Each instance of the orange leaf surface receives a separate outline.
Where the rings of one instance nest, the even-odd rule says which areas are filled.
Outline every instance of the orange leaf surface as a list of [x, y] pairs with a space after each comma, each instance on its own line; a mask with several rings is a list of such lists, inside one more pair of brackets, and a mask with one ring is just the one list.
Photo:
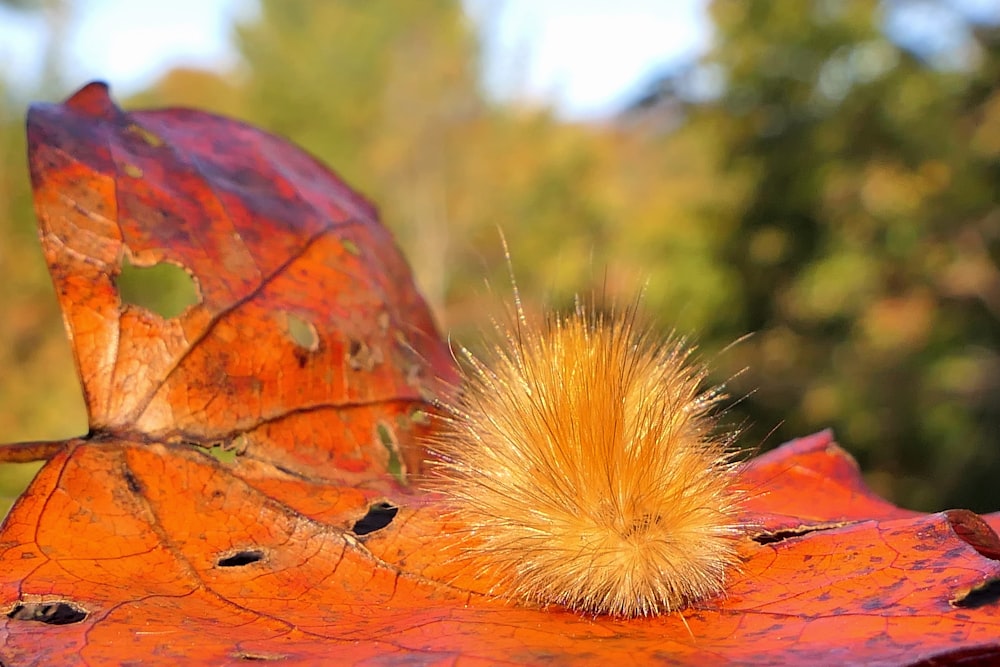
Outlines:
[[[442, 500], [413, 484], [422, 454], [411, 444], [431, 375], [451, 376], [450, 358], [392, 240], [368, 205], [316, 162], [277, 138], [239, 123], [192, 111], [121, 112], [100, 85], [90, 84], [63, 105], [36, 107], [29, 118], [31, 162], [43, 243], [72, 339], [93, 428], [87, 437], [59, 444], [14, 446], [0, 452], [9, 460], [41, 452], [52, 455], [0, 528], [0, 660], [5, 664], [233, 664], [252, 659], [290, 664], [712, 664], [724, 661], [755, 664], [954, 664], [1000, 656], [1000, 560], [999, 518], [958, 510], [927, 515], [898, 509], [866, 490], [854, 462], [825, 432], [787, 444], [745, 466], [747, 538], [725, 596], [672, 615], [628, 621], [521, 607], [487, 597], [491, 582], [476, 580], [447, 556], [462, 518], [442, 518]], [[135, 266], [169, 262], [184, 267], [198, 283], [199, 302], [172, 319], [121, 301], [117, 280], [126, 257]], [[237, 446], [242, 455], [227, 465], [203, 452], [213, 442]], [[312, 335], [303, 341], [289, 325], [297, 318]], [[403, 468], [389, 475], [395, 457]]]

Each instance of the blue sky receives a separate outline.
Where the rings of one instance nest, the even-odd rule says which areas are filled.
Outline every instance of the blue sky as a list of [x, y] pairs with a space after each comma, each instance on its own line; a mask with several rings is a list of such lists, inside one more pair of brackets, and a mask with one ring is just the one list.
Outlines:
[[[702, 0], [464, 0], [470, 15], [486, 29], [487, 82], [496, 94], [549, 101], [569, 117], [598, 117], [616, 111], [661, 65], [692, 56], [707, 46], [711, 35]], [[109, 81], [117, 90], [132, 91], [148, 84], [169, 68], [176, 65], [223, 66], [237, 61], [229, 40], [233, 18], [254, 16], [256, 4], [251, 0], [171, 0], [167, 2], [137, 2], [133, 0], [76, 0], [66, 52], [68, 85], [72, 88], [96, 77]], [[23, 85], [38, 75], [45, 23], [13, 12], [0, 10], [0, 68], [5, 76]]]

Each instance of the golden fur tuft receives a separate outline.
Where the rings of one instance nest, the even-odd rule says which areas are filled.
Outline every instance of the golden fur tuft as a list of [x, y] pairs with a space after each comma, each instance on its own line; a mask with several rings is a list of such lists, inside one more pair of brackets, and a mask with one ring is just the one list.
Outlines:
[[497, 326], [500, 337], [483, 359], [463, 349], [462, 386], [442, 404], [444, 428], [428, 446], [437, 455], [438, 489], [446, 495], [469, 532], [460, 547], [499, 595], [542, 605], [556, 603], [581, 612], [631, 617], [668, 613], [723, 591], [727, 575], [737, 560], [737, 544], [742, 533], [736, 517], [742, 495], [734, 486], [735, 469], [730, 448], [734, 434], [719, 434], [714, 414], [722, 392], [702, 389], [707, 371], [691, 360], [691, 350], [675, 339], [658, 340], [649, 328], [637, 326], [635, 309], [605, 317], [580, 307], [569, 317], [551, 319], [539, 327], [528, 322], [518, 306], [509, 326]]

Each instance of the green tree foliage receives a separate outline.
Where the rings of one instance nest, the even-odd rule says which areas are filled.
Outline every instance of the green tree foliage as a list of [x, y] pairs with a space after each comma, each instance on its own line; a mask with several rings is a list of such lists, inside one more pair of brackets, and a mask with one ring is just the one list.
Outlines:
[[723, 75], [727, 86], [719, 98], [691, 106], [683, 132], [717, 136], [726, 153], [723, 172], [747, 179], [746, 198], [730, 214], [722, 257], [739, 275], [740, 328], [756, 334], [734, 351], [733, 358], [749, 367], [741, 386], [757, 389], [746, 405], [759, 434], [784, 419], [776, 440], [831, 424], [888, 494], [914, 506], [971, 505], [984, 509], [1000, 505], [992, 480], [1000, 473], [1000, 385], [997, 381], [1000, 302], [996, 128], [1000, 122], [999, 33], [982, 26], [970, 36], [970, 60], [960, 69], [938, 69], [892, 42], [882, 30], [883, 6], [873, 0], [778, 3], [716, 0], [711, 7], [720, 40], [703, 63]]
[[[86, 417], [69, 347], [63, 330], [54, 292], [38, 243], [26, 162], [26, 141], [24, 131], [25, 98], [55, 85], [54, 54], [60, 49], [56, 44], [46, 47], [42, 76], [35, 91], [14, 90], [6, 81], [4, 67], [0, 63], [0, 277], [0, 380], [0, 432], [4, 441], [71, 437], [86, 431]], [[0, 516], [25, 486], [39, 466], [35, 464], [0, 465]], [[52, 42], [64, 19], [62, 2], [55, 0], [3, 0], [0, 5], [22, 11], [44, 11]]]
[[484, 278], [501, 294], [510, 293], [498, 230], [502, 229], [510, 244], [514, 267], [524, 292], [564, 306], [578, 293], [600, 292], [625, 301], [648, 279], [651, 303], [675, 314], [681, 330], [697, 330], [725, 319], [729, 274], [710, 251], [719, 238], [699, 220], [697, 191], [725, 202], [732, 192], [713, 182], [714, 165], [693, 146], [670, 144], [612, 126], [573, 124], [559, 121], [545, 109], [494, 103], [481, 90], [477, 38], [458, 1], [444, 0], [411, 7], [383, 0], [363, 5], [343, 0], [324, 2], [264, 0], [259, 21], [239, 27], [238, 42], [248, 68], [243, 115], [308, 147], [376, 201], [407, 250], [424, 292], [450, 329], [466, 330], [486, 320], [482, 303]]
[[63, 332], [52, 286], [40, 251], [32, 212], [30, 187], [25, 162], [25, 143], [21, 108], [0, 104], [0, 180], [0, 275], [0, 302], [6, 314], [0, 318], [0, 367], [5, 381], [0, 386], [0, 430], [8, 440], [66, 437], [86, 430], [79, 387], [76, 381], [68, 343]]
[[[0, 319], [0, 366], [5, 381], [0, 384], [0, 432], [5, 440], [56, 438], [72, 436], [86, 430], [86, 419], [67, 340], [63, 331], [52, 285], [39, 248], [26, 163], [26, 141], [24, 131], [25, 96], [33, 91], [14, 90], [5, 81], [0, 66], [0, 276], [0, 301], [4, 314]], [[24, 11], [44, 11], [52, 35], [58, 32], [53, 26], [62, 24], [62, 3], [54, 0], [6, 3]], [[45, 68], [37, 90], [45, 89], [52, 83]]]
[[[996, 510], [1000, 501], [992, 480], [1000, 473], [998, 335], [1000, 276], [998, 269], [997, 157], [1000, 153], [1000, 56], [996, 32], [976, 25], [965, 67], [941, 68], [887, 38], [882, 5], [874, 0], [714, 1], [717, 44], [691, 71], [723, 82], [716, 95], [653, 96], [644, 107], [603, 123], [566, 123], [546, 109], [491, 100], [482, 89], [478, 38], [458, 0], [406, 3], [383, 0], [261, 0], [259, 15], [234, 31], [243, 61], [235, 72], [176, 70], [128, 104], [195, 106], [243, 118], [300, 142], [376, 202], [413, 263], [420, 284], [448, 330], [461, 340], [485, 324], [510, 293], [498, 227], [509, 241], [514, 269], [529, 310], [567, 306], [576, 294], [629, 304], [644, 287], [647, 306], [664, 328], [692, 335], [738, 400], [730, 419], [747, 423], [746, 443], [767, 446], [829, 425], [860, 459], [875, 486], [903, 504], [930, 509], [956, 504]], [[3, 220], [29, 220], [20, 123], [11, 116], [3, 124], [0, 206], [14, 211]], [[16, 288], [21, 304], [42, 303], [47, 285], [28, 222], [4, 230], [0, 262], [36, 261]], [[34, 406], [15, 403], [16, 424], [68, 424], [55, 415], [68, 400], [48, 386], [38, 386]], [[33, 346], [61, 337], [51, 299], [36, 318], [17, 316]], [[44, 354], [0, 358], [9, 377], [34, 378]], [[0, 351], [24, 349], [9, 326], [0, 323]], [[40, 430], [0, 422], [9, 437], [40, 437]], [[687, 78], [667, 80], [684, 92]]]

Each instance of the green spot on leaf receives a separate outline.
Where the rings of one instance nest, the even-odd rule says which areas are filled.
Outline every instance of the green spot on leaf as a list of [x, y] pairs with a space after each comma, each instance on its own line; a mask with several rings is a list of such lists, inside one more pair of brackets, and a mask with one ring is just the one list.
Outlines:
[[319, 342], [318, 334], [311, 322], [292, 313], [287, 313], [288, 333], [297, 345], [310, 351], [314, 351], [318, 348]]
[[343, 246], [347, 252], [353, 255], [358, 256], [361, 254], [360, 249], [357, 244], [353, 241], [349, 239], [342, 239], [341, 242]]
[[133, 178], [137, 179], [142, 178], [143, 174], [143, 170], [136, 165], [129, 163], [125, 163], [123, 166], [123, 170], [125, 174]]
[[387, 449], [389, 456], [387, 468], [389, 473], [394, 477], [402, 484], [407, 484], [405, 472], [399, 454], [398, 445], [389, 426], [383, 422], [379, 422], [376, 427], [378, 437], [382, 445]]
[[132, 124], [127, 129], [127, 131], [140, 137], [144, 142], [153, 147], [159, 147], [165, 144], [164, 140], [154, 133], [147, 129], [137, 124]]

